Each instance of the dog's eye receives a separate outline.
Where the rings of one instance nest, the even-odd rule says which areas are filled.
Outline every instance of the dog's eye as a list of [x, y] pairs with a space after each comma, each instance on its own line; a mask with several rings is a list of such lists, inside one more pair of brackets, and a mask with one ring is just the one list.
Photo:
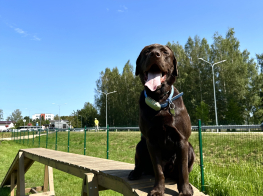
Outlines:
[[145, 55], [148, 55], [150, 52], [150, 50], [146, 50], [148, 51], [145, 51]]
[[164, 54], [170, 54], [166, 51], [163, 51]]

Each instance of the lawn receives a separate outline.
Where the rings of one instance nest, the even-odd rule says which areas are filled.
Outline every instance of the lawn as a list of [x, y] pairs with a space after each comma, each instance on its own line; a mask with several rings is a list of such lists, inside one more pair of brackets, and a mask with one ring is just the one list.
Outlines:
[[[234, 134], [230, 133], [226, 134], [203, 133], [203, 153], [204, 157], [206, 193], [212, 196], [221, 196], [226, 195], [237, 196], [244, 195], [263, 196], [263, 175], [262, 171], [263, 167], [262, 155], [263, 147], [263, 134]], [[35, 138], [33, 143], [33, 139], [28, 139], [22, 140], [20, 145], [20, 140], [15, 142], [11, 141], [3, 141], [0, 146], [0, 179], [1, 182], [14, 158], [20, 148], [30, 148], [39, 146], [51, 149], [55, 149], [56, 133], [49, 133], [48, 138], [45, 136]], [[109, 159], [131, 163], [134, 163], [134, 159], [135, 147], [140, 139], [140, 132], [110, 132], [109, 155]], [[60, 196], [71, 195], [80, 195], [82, 180], [66, 173], [54, 169], [54, 181], [56, 195]], [[86, 155], [98, 157], [102, 158], [106, 158], [106, 133], [102, 132], [96, 133], [88, 131], [86, 139]], [[35, 163], [25, 176], [26, 180], [26, 187], [39, 186], [43, 184], [43, 178], [44, 166], [38, 163]], [[199, 143], [197, 133], [193, 133], [190, 140], [195, 149], [196, 157], [196, 162], [193, 170], [190, 174], [190, 182], [200, 190]], [[70, 132], [70, 139], [69, 152], [79, 154], [84, 154], [84, 133]], [[57, 150], [67, 152], [68, 148], [68, 132], [58, 132], [57, 143]], [[112, 191], [103, 191], [99, 194], [104, 196], [122, 195]], [[0, 189], [0, 196], [9, 196], [6, 192], [8, 188]]]

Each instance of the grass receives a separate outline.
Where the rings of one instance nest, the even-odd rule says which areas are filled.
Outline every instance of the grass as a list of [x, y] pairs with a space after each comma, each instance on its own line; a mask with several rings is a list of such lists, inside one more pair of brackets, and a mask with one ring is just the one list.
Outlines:
[[[226, 134], [203, 133], [203, 150], [205, 170], [205, 186], [206, 194], [213, 196], [222, 196], [229, 195], [233, 196], [248, 195], [259, 196], [263, 195], [263, 160], [262, 156], [263, 148], [263, 134], [258, 133], [248, 134], [234, 134], [230, 133]], [[140, 139], [140, 132], [110, 132], [110, 143], [109, 158], [113, 160], [121, 161], [130, 163], [134, 163], [134, 159], [135, 147]], [[0, 182], [4, 177], [15, 156], [20, 148], [30, 148], [39, 146], [39, 137], [33, 139], [26, 139], [19, 144], [20, 141], [15, 142], [11, 141], [3, 141], [0, 146]], [[66, 173], [54, 169], [54, 179], [56, 195], [80, 195], [82, 180]], [[103, 158], [106, 158], [106, 133], [102, 132], [96, 133], [88, 131], [86, 141], [86, 155]], [[190, 174], [190, 182], [199, 189], [201, 188], [200, 182], [199, 143], [197, 133], [193, 133], [190, 139], [191, 144], [195, 147], [196, 161], [193, 170]], [[43, 178], [44, 166], [38, 163], [35, 163], [25, 176], [26, 183], [26, 187], [39, 186], [43, 184]], [[70, 143], [69, 152], [79, 154], [83, 154], [84, 142], [84, 133], [80, 133], [70, 132]], [[57, 150], [67, 152], [68, 148], [68, 132], [58, 132], [57, 146]], [[40, 147], [46, 147], [46, 140], [48, 143], [47, 148], [51, 149], [55, 149], [55, 133], [48, 133], [48, 140], [45, 135], [40, 137]], [[112, 191], [102, 191], [100, 195], [105, 196], [122, 195]], [[0, 189], [0, 196], [8, 196], [8, 188]]]
[[11, 138], [12, 134], [11, 132], [0, 132], [0, 140], [1, 142], [2, 138]]

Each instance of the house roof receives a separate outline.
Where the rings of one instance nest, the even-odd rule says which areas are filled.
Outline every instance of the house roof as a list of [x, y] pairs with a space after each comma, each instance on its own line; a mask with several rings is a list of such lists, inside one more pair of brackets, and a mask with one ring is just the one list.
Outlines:
[[11, 121], [0, 121], [0, 124], [11, 124], [13, 122]]

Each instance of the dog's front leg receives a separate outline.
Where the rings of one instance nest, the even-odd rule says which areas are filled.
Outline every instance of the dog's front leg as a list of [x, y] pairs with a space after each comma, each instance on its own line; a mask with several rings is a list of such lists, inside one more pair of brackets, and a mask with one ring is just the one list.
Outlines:
[[147, 145], [149, 153], [151, 158], [154, 171], [155, 175], [155, 182], [153, 190], [147, 195], [150, 196], [162, 196], [164, 195], [165, 185], [165, 179], [163, 171], [161, 158], [162, 158], [160, 149], [156, 148], [155, 146], [151, 144], [151, 142], [147, 140]]
[[182, 139], [179, 143], [178, 153], [179, 157], [178, 156], [179, 165], [178, 163], [179, 168], [178, 169], [179, 173], [178, 188], [179, 192], [179, 196], [192, 196], [193, 194], [193, 190], [190, 184], [189, 185], [189, 181], [188, 162], [188, 151], [189, 145], [188, 141]]

